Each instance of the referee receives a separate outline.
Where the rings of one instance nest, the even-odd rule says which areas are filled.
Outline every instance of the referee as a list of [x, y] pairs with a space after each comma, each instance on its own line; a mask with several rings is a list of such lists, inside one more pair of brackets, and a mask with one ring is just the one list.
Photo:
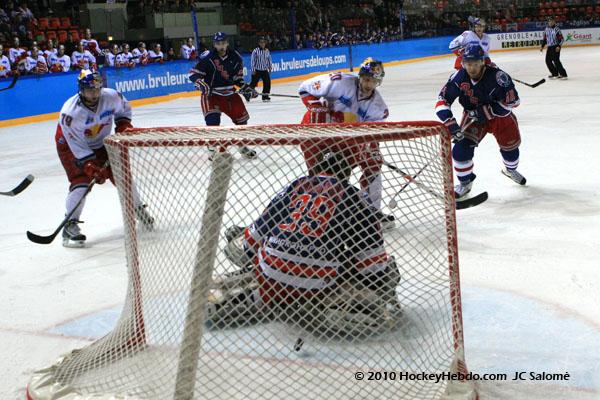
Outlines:
[[548, 25], [545, 29], [540, 51], [542, 52], [546, 43], [548, 46], [545, 61], [550, 73], [549, 78], [554, 79], [554, 78], [567, 79], [567, 74], [560, 60], [560, 53], [561, 47], [564, 41], [564, 38], [561, 31], [556, 25], [555, 19], [552, 17], [548, 17]]
[[272, 59], [269, 51], [266, 47], [266, 40], [262, 35], [258, 41], [258, 47], [253, 50], [251, 57], [251, 62], [252, 76], [250, 85], [254, 90], [261, 78], [263, 82], [262, 98], [263, 102], [269, 102], [270, 100], [269, 94], [271, 89], [271, 84], [270, 73], [272, 69]]

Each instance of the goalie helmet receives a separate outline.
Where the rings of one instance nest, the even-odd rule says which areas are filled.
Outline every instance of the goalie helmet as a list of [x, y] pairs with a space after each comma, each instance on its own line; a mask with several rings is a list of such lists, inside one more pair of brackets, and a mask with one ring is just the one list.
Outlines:
[[382, 62], [369, 57], [363, 61], [360, 67], [359, 73], [359, 77], [366, 76], [375, 78], [380, 84], [385, 74]]
[[345, 156], [341, 153], [337, 153], [332, 151], [325, 151], [322, 155], [319, 161], [315, 167], [315, 172], [318, 174], [328, 174], [336, 176], [339, 180], [348, 180], [351, 174], [352, 169], [348, 163]]

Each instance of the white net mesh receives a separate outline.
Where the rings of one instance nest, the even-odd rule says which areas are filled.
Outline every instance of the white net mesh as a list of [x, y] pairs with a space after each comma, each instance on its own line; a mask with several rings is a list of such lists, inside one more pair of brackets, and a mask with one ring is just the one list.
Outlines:
[[[415, 122], [322, 126], [260, 126], [229, 128], [174, 128], [140, 129], [132, 133], [112, 135], [106, 142], [123, 209], [129, 285], [123, 311], [114, 331], [91, 345], [65, 356], [57, 365], [37, 373], [28, 388], [31, 399], [57, 399], [76, 394], [81, 399], [115, 398], [140, 399], [395, 399], [475, 398], [472, 389], [462, 387], [461, 397], [451, 395], [453, 384], [400, 378], [399, 373], [464, 371], [461, 314], [449, 145], [443, 126], [435, 123]], [[395, 379], [369, 381], [370, 372], [396, 372]], [[256, 150], [256, 160], [241, 157], [240, 145]], [[365, 380], [354, 379], [358, 371], [365, 372]], [[214, 146], [218, 152], [210, 153], [206, 146]], [[246, 226], [252, 226], [245, 237], [242, 233]]]

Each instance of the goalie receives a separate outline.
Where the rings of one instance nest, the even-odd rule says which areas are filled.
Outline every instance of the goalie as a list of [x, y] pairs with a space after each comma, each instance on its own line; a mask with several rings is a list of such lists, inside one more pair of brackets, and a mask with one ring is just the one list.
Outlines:
[[211, 302], [213, 317], [224, 319], [243, 314], [285, 316], [288, 322], [304, 321], [303, 326], [311, 325], [331, 331], [350, 333], [380, 328], [385, 321], [390, 321], [391, 312], [398, 310], [396, 292], [400, 277], [394, 260], [386, 252], [377, 210], [366, 201], [360, 190], [347, 183], [352, 169], [342, 154], [327, 152], [315, 166], [316, 175], [299, 177], [273, 198], [260, 217], [247, 228], [233, 227], [227, 231], [228, 242], [225, 252], [230, 261], [245, 271], [235, 278], [230, 276], [219, 283]]

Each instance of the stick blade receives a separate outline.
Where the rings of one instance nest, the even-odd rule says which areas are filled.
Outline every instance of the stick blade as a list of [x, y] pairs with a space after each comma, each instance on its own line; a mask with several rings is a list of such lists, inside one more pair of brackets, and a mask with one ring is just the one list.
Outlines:
[[478, 205], [488, 200], [488, 194], [487, 192], [483, 192], [473, 197], [468, 198], [464, 200], [456, 201], [456, 209], [459, 210], [473, 207]]
[[0, 194], [8, 196], [14, 196], [20, 193], [26, 189], [33, 181], [34, 180], [34, 176], [30, 174], [16, 187], [12, 190], [8, 192], [0, 192]]
[[544, 78], [539, 81], [531, 85], [532, 88], [534, 88], [541, 85], [542, 84], [546, 82], [546, 79]]
[[49, 244], [53, 241], [56, 236], [56, 233], [53, 234], [49, 236], [41, 236], [33, 233], [29, 231], [27, 231], [27, 238], [31, 241], [38, 244]]

